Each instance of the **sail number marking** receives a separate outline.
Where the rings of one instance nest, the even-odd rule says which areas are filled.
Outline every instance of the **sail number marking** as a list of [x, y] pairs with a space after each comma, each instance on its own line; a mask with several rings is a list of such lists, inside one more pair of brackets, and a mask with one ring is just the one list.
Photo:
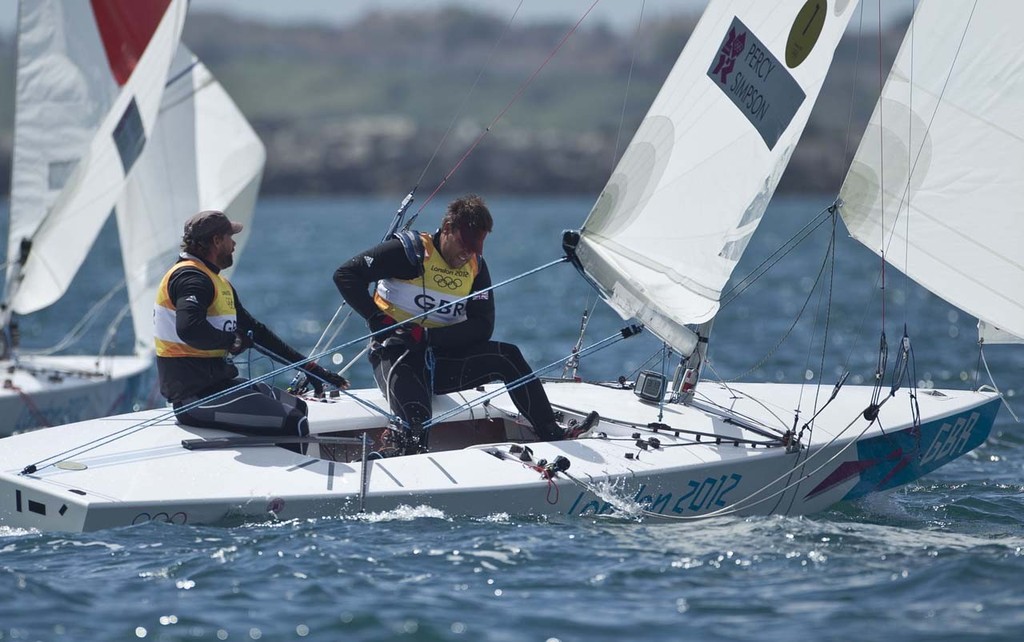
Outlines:
[[960, 417], [953, 423], [944, 423], [938, 430], [935, 437], [920, 460], [923, 465], [940, 458], [955, 457], [963, 453], [970, 442], [971, 433], [980, 417], [979, 413], [975, 412], [968, 417]]

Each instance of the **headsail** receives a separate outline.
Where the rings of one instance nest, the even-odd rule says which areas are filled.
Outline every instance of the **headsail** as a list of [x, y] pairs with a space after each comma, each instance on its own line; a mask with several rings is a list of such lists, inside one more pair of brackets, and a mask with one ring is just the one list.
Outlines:
[[981, 336], [988, 342], [1024, 342], [1024, 166], [1024, 121], [1020, 118], [1024, 97], [1024, 42], [1019, 33], [1024, 17], [1024, 4], [1013, 0], [986, 0], [982, 2], [939, 2], [921, 0], [842, 188], [842, 215], [853, 237], [878, 254], [884, 249], [886, 261], [939, 296], [981, 320]]
[[[124, 267], [135, 332], [137, 352], [152, 350], [152, 311], [156, 287], [178, 253], [184, 222], [196, 212], [205, 209], [221, 209], [233, 220], [246, 224], [251, 221], [265, 160], [264, 147], [242, 114], [210, 72], [184, 45], [179, 45], [168, 78], [155, 128], [146, 149], [129, 178], [116, 209]], [[236, 261], [249, 231], [245, 230], [237, 238]]]
[[787, 0], [779, 2], [712, 0], [585, 223], [577, 253], [585, 272], [597, 283], [605, 299], [624, 318], [634, 317], [675, 348], [688, 355], [695, 345], [695, 335], [684, 325], [706, 322], [717, 313], [721, 293], [760, 220], [802, 132], [856, 2], [847, 0]]
[[171, 58], [179, 40], [187, 8], [187, 0], [82, 2], [77, 0], [28, 0], [20, 2], [12, 207], [8, 257], [16, 257], [24, 239], [33, 241], [21, 284], [13, 283], [10, 269], [7, 287], [13, 310], [23, 315], [54, 303], [67, 288], [121, 192], [125, 177], [136, 161], [152, 129]]

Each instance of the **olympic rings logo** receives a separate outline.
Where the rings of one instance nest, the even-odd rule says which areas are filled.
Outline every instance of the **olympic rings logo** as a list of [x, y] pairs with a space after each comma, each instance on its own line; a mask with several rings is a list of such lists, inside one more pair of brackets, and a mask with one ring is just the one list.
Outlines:
[[170, 516], [167, 512], [160, 512], [153, 514], [147, 512], [143, 512], [135, 516], [131, 525], [135, 525], [148, 522], [158, 522], [182, 525], [188, 523], [188, 517], [186, 513], [182, 512], [177, 512]]
[[453, 277], [446, 276], [441, 274], [434, 274], [433, 280], [436, 285], [451, 290], [455, 290], [461, 287], [463, 283], [462, 279]]

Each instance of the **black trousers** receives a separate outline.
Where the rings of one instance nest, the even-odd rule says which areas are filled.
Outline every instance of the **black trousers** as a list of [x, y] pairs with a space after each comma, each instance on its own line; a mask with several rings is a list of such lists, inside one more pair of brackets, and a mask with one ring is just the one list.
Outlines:
[[[532, 372], [518, 347], [512, 344], [494, 341], [489, 341], [458, 350], [433, 350], [434, 366], [432, 376], [427, 363], [426, 351], [418, 346], [408, 350], [403, 346], [382, 346], [378, 343], [373, 344], [369, 357], [377, 384], [388, 400], [391, 412], [411, 426], [420, 426], [432, 417], [431, 399], [434, 394], [445, 394], [468, 389], [496, 381], [513, 382]], [[562, 429], [556, 422], [550, 403], [539, 379], [532, 375], [527, 382], [511, 391], [510, 395], [517, 409], [530, 421], [541, 440], [561, 439]]]
[[239, 377], [225, 382], [219, 389], [208, 390], [200, 397], [180, 401], [174, 404], [175, 413], [179, 423], [190, 426], [214, 428], [255, 436], [305, 436], [309, 434], [307, 419], [307, 407], [305, 402], [285, 391], [261, 382], [249, 382], [248, 386], [204, 403], [186, 411], [179, 411], [179, 407], [248, 381]]

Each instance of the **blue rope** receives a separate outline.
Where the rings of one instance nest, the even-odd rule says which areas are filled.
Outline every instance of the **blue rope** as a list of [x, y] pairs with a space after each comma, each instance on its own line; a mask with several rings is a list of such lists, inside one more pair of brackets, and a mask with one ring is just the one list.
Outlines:
[[435, 365], [436, 363], [433, 348], [428, 345], [425, 352], [425, 363], [429, 377], [429, 387], [428, 389], [433, 395], [435, 379]]
[[[363, 343], [379, 334], [392, 331], [395, 327], [414, 322], [429, 315], [431, 311], [428, 311], [395, 325], [362, 336], [342, 344], [281, 367], [199, 400], [183, 405], [176, 412], [184, 412], [232, 393], [247, 389], [251, 384], [271, 379], [294, 368], [298, 368], [309, 363], [359, 343]], [[97, 438], [54, 455], [41, 459], [26, 467], [22, 472], [40, 470], [39, 466], [45, 462], [51, 462], [42, 467], [52, 466], [63, 457], [77, 455], [107, 444], [138, 431], [175, 417], [176, 410], [169, 410], [153, 418], [129, 426], [105, 436]], [[521, 274], [451, 302], [453, 304], [463, 302], [484, 292], [490, 291], [531, 275], [553, 266], [568, 261], [567, 257], [560, 258]], [[375, 410], [385, 417], [392, 417], [389, 413], [358, 397], [347, 391], [340, 391], [351, 397], [361, 404]]]

